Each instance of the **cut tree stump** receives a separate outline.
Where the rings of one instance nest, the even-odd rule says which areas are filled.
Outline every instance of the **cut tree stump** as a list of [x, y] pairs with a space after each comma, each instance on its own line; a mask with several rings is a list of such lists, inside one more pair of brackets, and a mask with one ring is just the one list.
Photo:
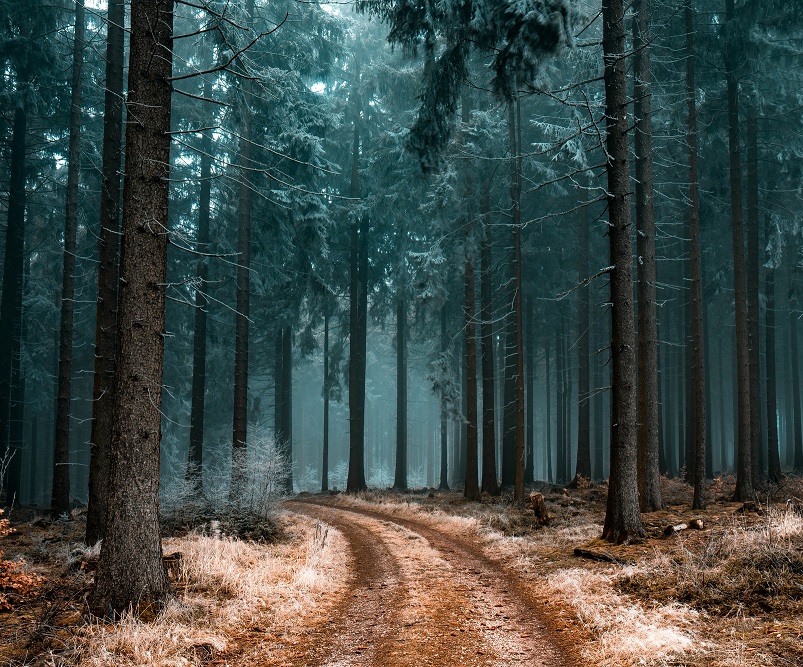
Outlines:
[[551, 521], [551, 517], [548, 512], [542, 493], [532, 492], [529, 497], [530, 503], [534, 514], [535, 520], [537, 526], [545, 526], [549, 525]]

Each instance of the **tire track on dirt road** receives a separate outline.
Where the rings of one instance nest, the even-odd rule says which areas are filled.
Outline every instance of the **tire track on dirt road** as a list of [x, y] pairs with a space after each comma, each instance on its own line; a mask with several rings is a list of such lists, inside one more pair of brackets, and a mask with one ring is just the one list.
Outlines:
[[[428, 524], [364, 508], [339, 505], [335, 499], [316, 498], [286, 502], [286, 508], [332, 525], [344, 534], [354, 559], [350, 597], [346, 598], [328, 626], [321, 628], [308, 638], [326, 649], [318, 650], [305, 641], [310, 650], [302, 664], [326, 667], [369, 665], [380, 667], [420, 667], [427, 665], [463, 667], [566, 667], [575, 663], [571, 648], [563, 645], [537, 615], [538, 605], [515, 576], [483, 554], [481, 548], [471, 540], [436, 530]], [[392, 585], [376, 588], [377, 567], [387, 568], [381, 576], [393, 581]], [[369, 647], [363, 654], [355, 655], [355, 646]]]

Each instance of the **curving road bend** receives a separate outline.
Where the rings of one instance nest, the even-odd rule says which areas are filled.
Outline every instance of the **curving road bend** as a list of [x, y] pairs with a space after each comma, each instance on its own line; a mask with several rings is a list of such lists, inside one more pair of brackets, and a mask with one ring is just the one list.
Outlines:
[[375, 510], [337, 505], [336, 499], [316, 498], [286, 502], [286, 509], [330, 524], [344, 535], [351, 553], [351, 579], [346, 593], [326, 623], [315, 628], [296, 649], [296, 656], [288, 664], [294, 667], [347, 667], [360, 665], [382, 667], [421, 667], [428, 665], [443, 667], [567, 667], [575, 663], [569, 647], [562, 647], [554, 632], [550, 631], [543, 606], [536, 602], [515, 575], [485, 556], [473, 538], [442, 532], [415, 520], [390, 516]]

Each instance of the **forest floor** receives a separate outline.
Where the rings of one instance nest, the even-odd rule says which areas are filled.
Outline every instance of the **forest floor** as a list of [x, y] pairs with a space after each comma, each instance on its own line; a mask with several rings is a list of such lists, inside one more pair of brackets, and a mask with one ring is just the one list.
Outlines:
[[[70, 521], [49, 521], [21, 509], [10, 514], [16, 531], [0, 540], [6, 558], [26, 558], [26, 570], [45, 578], [25, 599], [9, 594], [10, 609], [0, 611], [0, 665], [136, 665], [325, 666], [369, 665], [386, 666], [621, 665], [791, 666], [803, 664], [803, 479], [789, 479], [751, 507], [729, 501], [734, 481], [728, 477], [712, 483], [707, 510], [690, 512], [691, 488], [669, 479], [662, 484], [667, 510], [643, 515], [649, 535], [641, 544], [615, 547], [599, 540], [606, 496], [605, 485], [566, 491], [558, 487], [539, 487], [553, 520], [547, 527], [536, 527], [531, 509], [512, 507], [509, 498], [484, 498], [481, 503], [466, 503], [458, 493], [426, 491], [419, 493], [368, 492], [358, 496], [305, 494], [282, 503], [275, 511], [275, 526], [256, 541], [229, 536], [227, 525], [213, 521], [191, 530], [174, 526], [163, 545], [177, 597], [154, 621], [146, 622], [129, 617], [114, 625], [85, 619], [85, 598], [91, 588], [96, 553], [79, 546], [85, 524], [80, 509]], [[688, 529], [665, 536], [665, 527], [700, 519], [703, 530]], [[608, 561], [575, 556], [577, 547]]]

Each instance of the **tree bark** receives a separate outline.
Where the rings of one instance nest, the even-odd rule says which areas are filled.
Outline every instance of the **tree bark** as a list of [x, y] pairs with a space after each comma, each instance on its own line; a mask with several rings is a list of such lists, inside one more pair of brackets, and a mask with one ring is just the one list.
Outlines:
[[326, 493], [329, 489], [329, 416], [330, 390], [329, 367], [329, 315], [328, 298], [324, 307], [324, 370], [323, 393], [323, 426], [322, 461], [321, 491]]
[[[349, 468], [346, 492], [356, 492], [367, 488], [365, 480], [365, 453], [364, 436], [365, 414], [365, 381], [367, 317], [367, 284], [362, 284], [367, 277], [363, 271], [362, 246], [368, 242], [360, 233], [367, 234], [367, 218], [364, 216], [352, 222], [351, 235], [350, 296], [349, 407]], [[354, 119], [350, 195], [354, 199], [360, 198], [359, 164], [360, 142], [360, 119], [362, 102], [359, 95], [360, 73], [360, 60], [356, 57], [353, 96], [353, 109]], [[363, 293], [366, 298], [363, 304]]]
[[491, 279], [492, 264], [492, 254], [490, 222], [490, 191], [484, 188], [481, 198], [481, 214], [483, 224], [481, 254], [481, 353], [483, 417], [482, 436], [482, 478], [481, 491], [494, 496], [499, 495], [500, 491], [497, 475], [496, 460], [496, 439], [495, 434], [496, 424], [494, 351], [493, 332], [493, 299]]
[[282, 373], [281, 388], [282, 397], [281, 406], [282, 438], [279, 443], [280, 449], [285, 465], [282, 483], [283, 491], [289, 494], [293, 492], [293, 438], [292, 409], [292, 372], [293, 368], [292, 349], [292, 328], [288, 325], [282, 329], [282, 362], [281, 369]]
[[50, 514], [54, 518], [69, 512], [70, 492], [69, 445], [73, 332], [74, 314], [76, 236], [80, 163], [81, 113], [83, 57], [85, 25], [83, 0], [76, 0], [74, 34], [68, 158], [68, 166], [62, 283], [57, 402], [53, 478]]
[[637, 360], [638, 424], [637, 432], [638, 462], [638, 487], [641, 512], [654, 512], [663, 507], [660, 489], [659, 446], [658, 359], [655, 244], [651, 103], [651, 82], [649, 0], [636, 0], [633, 21], [634, 132], [637, 262], [638, 336]]
[[114, 382], [116, 353], [121, 171], [122, 160], [125, 4], [125, 0], [109, 0], [108, 9], [104, 110], [103, 149], [101, 172], [101, 193], [98, 246], [98, 288], [96, 316], [92, 419], [90, 450], [89, 493], [85, 542], [90, 546], [102, 539], [105, 529], [114, 393]]
[[[200, 493], [203, 489], [203, 468], [206, 368], [207, 332], [207, 307], [208, 301], [206, 293], [208, 287], [209, 261], [208, 257], [198, 257], [196, 270], [195, 306], [193, 340], [193, 366], [190, 425], [190, 436], [188, 456], [187, 479], [193, 482]], [[211, 200], [211, 184], [212, 144], [210, 132], [204, 132], [201, 150], [199, 211], [196, 247], [198, 252], [207, 253], [209, 249], [209, 235]]]
[[742, 205], [741, 166], [739, 127], [737, 59], [741, 57], [741, 52], [732, 35], [726, 34], [733, 31], [736, 21], [734, 0], [726, 0], [724, 62], [727, 82], [730, 188], [732, 225], [732, 248], [734, 259], [734, 299], [735, 303], [738, 424], [735, 501], [752, 500], [754, 495], [752, 473], [752, 441], [750, 381], [750, 356], [748, 311], [745, 276], [744, 229]]
[[761, 396], [760, 341], [759, 322], [760, 318], [759, 297], [759, 203], [757, 111], [751, 104], [747, 116], [747, 260], [746, 273], [748, 326], [750, 403], [750, 430], [752, 476], [754, 484], [758, 483], [763, 472], [761, 412]]
[[[765, 358], [767, 377], [766, 407], [768, 418], [767, 444], [768, 448], [768, 475], [770, 482], [775, 483], [779, 482], [783, 476], [781, 468], [779, 452], [779, 441], [777, 423], [777, 401], [775, 343], [775, 269], [769, 267], [765, 273], [765, 291], [766, 297], [765, 320]], [[767, 213], [765, 222], [766, 238], [770, 233], [770, 217]]]
[[465, 227], [466, 250], [465, 265], [465, 305], [464, 309], [465, 325], [465, 366], [466, 388], [466, 410], [465, 414], [466, 424], [466, 456], [464, 497], [470, 500], [478, 500], [480, 496], [478, 481], [478, 439], [477, 416], [477, 375], [476, 352], [476, 317], [474, 264], [468, 249], [471, 233], [471, 223], [470, 218]]
[[[232, 451], [232, 461], [230, 491], [230, 501], [238, 500], [243, 488], [245, 474], [248, 418], [249, 333], [252, 188], [250, 173], [252, 162], [252, 122], [250, 105], [252, 98], [252, 82], [247, 79], [241, 82], [243, 96], [242, 100], [238, 174], [239, 179], [236, 290], [234, 381]], [[247, 0], [246, 11], [249, 29], [253, 26], [254, 14], [254, 0]]]
[[[448, 416], [445, 389], [441, 389], [440, 396], [440, 473], [439, 490], [449, 490], [448, 477]], [[445, 304], [440, 311], [440, 351], [443, 358], [445, 358], [447, 351], [447, 312]]]
[[611, 399], [610, 478], [603, 538], [614, 543], [623, 543], [646, 535], [639, 511], [637, 478], [636, 415], [636, 365], [634, 332], [633, 275], [631, 237], [627, 102], [624, 14], [622, 0], [603, 0], [602, 6], [605, 101], [610, 258], [611, 318]]
[[[0, 363], [0, 456], [11, 455], [10, 424], [10, 411], [13, 389], [13, 358], [21, 337], [24, 246], [25, 234], [25, 179], [27, 115], [24, 106], [17, 106], [14, 115], [11, 143], [11, 166], [8, 209], [3, 270], [2, 296], [0, 300]], [[5, 486], [5, 480], [0, 480], [0, 486]]]
[[[589, 285], [579, 287], [577, 304], [578, 321], [577, 356], [578, 364], [578, 388], [577, 405], [578, 412], [577, 457], [573, 484], [577, 484], [581, 478], [591, 480], [590, 410], [591, 406], [590, 389], [590, 344], [589, 340], [590, 310]], [[579, 178], [580, 191], [582, 206], [580, 215], [578, 233], [578, 254], [577, 258], [578, 284], [588, 278], [589, 232], [588, 197], [588, 174], [584, 171]]]
[[396, 332], [397, 352], [397, 365], [396, 369], [397, 381], [396, 410], [396, 451], [394, 489], [401, 491], [407, 490], [408, 485], [407, 478], [408, 435], [407, 422], [407, 348], [406, 320], [407, 314], [403, 290], [399, 289], [396, 298], [396, 312], [397, 328]]
[[550, 484], [554, 481], [552, 462], [552, 435], [551, 431], [552, 421], [551, 395], [550, 360], [550, 355], [549, 342], [547, 341], [544, 346], [545, 360], [545, 382], [544, 384], [546, 396], [546, 413], [545, 417], [546, 427], [546, 437], [545, 448], [547, 475], [547, 480]]
[[526, 301], [526, 319], [525, 323], [526, 337], [526, 406], [525, 410], [526, 422], [526, 439], [524, 485], [531, 485], [534, 480], [534, 428], [535, 424], [534, 399], [534, 390], [535, 368], [533, 306], [532, 297], [528, 297]]
[[693, 352], [694, 386], [693, 418], [695, 447], [693, 509], [703, 509], [706, 504], [705, 492], [706, 464], [709, 446], [707, 439], [705, 344], [703, 325], [702, 260], [700, 231], [698, 156], [694, 38], [694, 16], [691, 0], [686, 0], [685, 8], [687, 60], [686, 75], [686, 85], [688, 117], [689, 171], [689, 233], [691, 249], [691, 321]]
[[170, 586], [162, 558], [159, 518], [159, 466], [160, 454], [162, 377], [164, 354], [164, 316], [170, 156], [170, 134], [173, 10], [173, 0], [133, 0], [131, 6], [131, 34], [128, 105], [137, 112], [126, 128], [126, 177], [123, 195], [123, 211], [118, 349], [106, 528], [99, 560], [95, 587], [89, 607], [100, 616], [117, 616], [130, 608], [140, 615], [149, 616], [170, 596]]

